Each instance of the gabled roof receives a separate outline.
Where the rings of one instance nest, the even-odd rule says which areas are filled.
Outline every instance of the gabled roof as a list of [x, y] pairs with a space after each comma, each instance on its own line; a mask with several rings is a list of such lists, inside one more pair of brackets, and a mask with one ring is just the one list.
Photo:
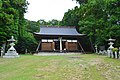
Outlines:
[[72, 36], [76, 35], [74, 36], [81, 36], [86, 34], [82, 34], [78, 33], [75, 27], [40, 27], [40, 32], [34, 34], [39, 35], [51, 35], [64, 36], [70, 36], [70, 35]]

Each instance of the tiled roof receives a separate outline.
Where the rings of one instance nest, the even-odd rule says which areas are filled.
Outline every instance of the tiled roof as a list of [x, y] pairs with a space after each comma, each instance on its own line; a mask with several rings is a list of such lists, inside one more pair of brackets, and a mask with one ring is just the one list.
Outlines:
[[82, 34], [78, 33], [75, 27], [40, 27], [40, 32], [34, 34], [47, 35], [79, 35], [77, 36], [81, 35], [85, 35], [86, 34]]

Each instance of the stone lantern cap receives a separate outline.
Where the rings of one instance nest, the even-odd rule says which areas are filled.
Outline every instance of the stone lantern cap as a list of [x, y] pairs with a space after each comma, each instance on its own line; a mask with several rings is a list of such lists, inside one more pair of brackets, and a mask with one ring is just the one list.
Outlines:
[[112, 38], [108, 39], [108, 41], [115, 41], [117, 39], [110, 39]]
[[9, 42], [15, 42], [16, 40], [15, 41], [14, 36], [11, 36], [11, 39], [7, 40]]

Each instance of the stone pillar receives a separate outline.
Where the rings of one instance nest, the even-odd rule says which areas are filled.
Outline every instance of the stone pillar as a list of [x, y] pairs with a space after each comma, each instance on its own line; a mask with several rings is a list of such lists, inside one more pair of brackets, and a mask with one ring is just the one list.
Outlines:
[[98, 53], [98, 47], [99, 46], [95, 45], [95, 52]]
[[120, 58], [120, 48], [119, 46], [118, 54], [118, 58]]
[[62, 37], [59, 38], [60, 42], [60, 52], [62, 52]]
[[2, 46], [1, 48], [1, 55], [2, 57], [4, 53], [3, 48]]

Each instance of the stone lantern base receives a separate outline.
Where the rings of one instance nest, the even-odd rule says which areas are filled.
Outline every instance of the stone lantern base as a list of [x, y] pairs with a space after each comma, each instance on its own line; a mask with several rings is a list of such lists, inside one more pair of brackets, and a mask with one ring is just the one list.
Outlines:
[[13, 46], [11, 46], [8, 50], [6, 54], [5, 52], [5, 56], [4, 54], [3, 58], [15, 58], [20, 57]]
[[21, 56], [18, 55], [13, 55], [15, 56], [11, 55], [13, 56], [9, 55], [5, 56], [7, 55], [3, 56], [3, 58], [17, 58]]

